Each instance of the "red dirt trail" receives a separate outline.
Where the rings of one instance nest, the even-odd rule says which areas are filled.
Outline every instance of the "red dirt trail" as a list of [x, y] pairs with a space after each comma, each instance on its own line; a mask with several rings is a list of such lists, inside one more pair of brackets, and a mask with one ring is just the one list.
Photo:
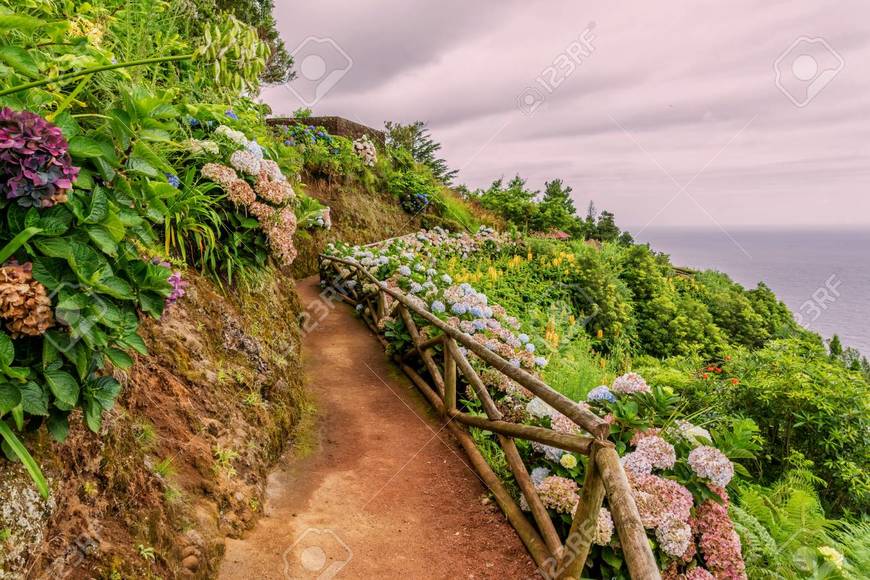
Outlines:
[[[336, 303], [304, 340], [303, 354], [307, 388], [316, 409], [309, 433], [310, 449], [293, 448], [278, 464], [268, 480], [264, 516], [241, 540], [228, 540], [219, 578], [248, 580], [298, 578], [380, 579], [531, 578], [535, 568], [523, 545], [494, 502], [486, 501], [486, 489], [468, 465], [468, 460], [410, 382], [386, 357], [380, 344], [346, 304]], [[316, 276], [298, 282], [299, 297], [306, 306], [319, 300]], [[313, 319], [320, 318], [325, 309], [310, 307]]]

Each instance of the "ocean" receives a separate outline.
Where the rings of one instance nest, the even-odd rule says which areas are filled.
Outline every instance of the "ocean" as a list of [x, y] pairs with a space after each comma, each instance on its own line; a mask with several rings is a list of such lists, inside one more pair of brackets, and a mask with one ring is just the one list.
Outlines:
[[673, 264], [698, 269], [714, 269], [726, 273], [734, 280], [748, 288], [754, 288], [759, 281], [765, 282], [794, 313], [801, 324], [827, 338], [837, 333], [845, 345], [854, 347], [870, 358], [870, 228], [858, 229], [727, 229], [727, 234], [718, 229], [650, 228], [635, 236], [639, 243], [649, 243], [654, 250], [670, 254]]

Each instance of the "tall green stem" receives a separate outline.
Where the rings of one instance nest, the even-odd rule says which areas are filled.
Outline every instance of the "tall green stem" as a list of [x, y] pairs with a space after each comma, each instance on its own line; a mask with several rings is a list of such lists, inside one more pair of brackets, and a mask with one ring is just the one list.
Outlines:
[[0, 97], [5, 96], [29, 89], [38, 88], [49, 84], [67, 81], [84, 76], [106, 71], [137, 66], [166, 62], [189, 60], [193, 58], [194, 54], [188, 54], [165, 57], [155, 57], [126, 62], [100, 66], [64, 74], [54, 77], [11, 87], [11, 88], [0, 91]]

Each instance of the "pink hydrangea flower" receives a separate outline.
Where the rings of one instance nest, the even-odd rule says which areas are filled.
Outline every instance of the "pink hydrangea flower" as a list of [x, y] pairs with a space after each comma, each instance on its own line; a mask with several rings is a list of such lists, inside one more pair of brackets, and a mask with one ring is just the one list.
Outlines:
[[688, 457], [688, 462], [691, 468], [698, 476], [710, 480], [713, 484], [725, 488], [734, 476], [734, 467], [730, 460], [720, 451], [714, 447], [706, 446], [701, 446], [692, 450]]
[[746, 580], [745, 564], [742, 557], [740, 539], [734, 528], [727, 509], [727, 495], [722, 491], [723, 498], [726, 502], [722, 504], [712, 500], [707, 500], [697, 509], [695, 524], [696, 531], [700, 534], [699, 546], [708, 569], [717, 580]]
[[676, 461], [676, 455], [674, 447], [669, 443], [657, 435], [652, 434], [639, 438], [633, 438], [637, 446], [635, 451], [624, 455], [621, 459], [624, 468], [637, 474], [650, 474], [654, 468], [661, 469], [669, 469], [673, 467]]
[[642, 454], [647, 458], [652, 467], [660, 469], [672, 469], [676, 461], [676, 455], [674, 447], [662, 438], [656, 435], [652, 435], [641, 438], [637, 443], [635, 453]]
[[692, 540], [692, 531], [690, 526], [687, 522], [672, 518], [664, 521], [656, 530], [656, 537], [662, 550], [667, 554], [676, 558], [682, 557], [686, 552]]
[[688, 523], [694, 502], [691, 492], [686, 488], [675, 481], [648, 474], [638, 474], [629, 470], [627, 475], [633, 490], [636, 503], [644, 526], [648, 528], [657, 528], [667, 521], [673, 519]]
[[611, 387], [611, 391], [620, 394], [649, 393], [651, 389], [644, 379], [638, 373], [628, 373], [616, 378]]
[[593, 539], [593, 543], [597, 545], [604, 546], [609, 544], [612, 538], [614, 529], [614, 525], [610, 511], [605, 508], [601, 508], [598, 515], [596, 533]]
[[645, 454], [637, 452], [629, 452], [620, 458], [620, 461], [626, 471], [629, 471], [638, 475], [648, 475], [652, 473], [653, 466], [649, 459]]
[[579, 502], [578, 487], [577, 483], [570, 479], [558, 476], [550, 476], [543, 479], [540, 484], [536, 486], [539, 495], [544, 505], [549, 508], [561, 513], [573, 514]]

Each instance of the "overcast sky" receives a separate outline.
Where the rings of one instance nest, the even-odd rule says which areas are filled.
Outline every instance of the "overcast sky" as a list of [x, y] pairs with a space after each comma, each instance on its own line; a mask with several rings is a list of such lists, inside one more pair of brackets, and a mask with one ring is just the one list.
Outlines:
[[264, 90], [263, 97], [277, 113], [289, 113], [310, 101], [315, 114], [344, 116], [380, 129], [385, 121], [427, 121], [449, 164], [461, 170], [457, 181], [476, 188], [518, 173], [539, 190], [547, 179], [560, 178], [572, 187], [581, 213], [590, 200], [616, 213], [619, 224], [635, 228], [677, 225], [724, 227], [739, 225], [870, 225], [870, 4], [865, 0], [830, 2], [757, 0], [658, 2], [398, 0], [279, 2], [275, 13], [288, 50], [297, 52], [298, 81]]

